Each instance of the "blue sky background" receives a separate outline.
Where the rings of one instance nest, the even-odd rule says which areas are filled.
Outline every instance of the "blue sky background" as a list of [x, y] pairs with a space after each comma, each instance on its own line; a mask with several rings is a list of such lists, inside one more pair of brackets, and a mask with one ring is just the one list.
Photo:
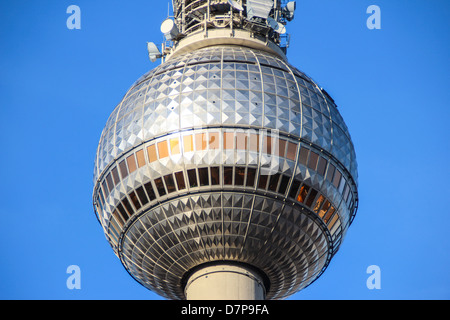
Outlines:
[[[92, 209], [93, 166], [98, 140], [109, 115], [135, 80], [158, 65], [147, 60], [146, 41], [161, 42], [160, 23], [167, 17], [167, 1], [143, 0], [122, 1], [50, 0], [30, 1], [0, 1], [0, 120], [1, 170], [0, 299], [161, 299], [129, 277], [107, 242]], [[450, 52], [450, 2], [446, 0], [298, 0], [296, 18], [287, 26], [292, 38], [288, 54], [289, 62], [310, 76], [328, 91], [335, 100], [350, 130], [358, 158], [360, 206], [356, 217], [341, 248], [322, 277], [289, 299], [450, 299], [450, 231], [449, 188]], [[72, 3], [81, 7], [81, 30], [68, 30], [66, 8]], [[368, 30], [366, 8], [372, 4], [381, 7], [381, 30]], [[81, 270], [81, 290], [69, 290], [66, 286], [68, 265], [78, 265]], [[377, 264], [381, 271], [381, 289], [368, 290], [366, 268]]]

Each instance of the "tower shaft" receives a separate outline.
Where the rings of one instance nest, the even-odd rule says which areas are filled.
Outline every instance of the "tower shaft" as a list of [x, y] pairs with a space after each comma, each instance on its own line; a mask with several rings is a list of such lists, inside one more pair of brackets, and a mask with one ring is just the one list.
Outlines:
[[192, 274], [189, 278], [185, 289], [185, 293], [187, 300], [265, 300], [265, 290], [262, 278], [254, 271], [242, 265], [234, 265], [223, 263], [219, 263], [214, 265], [201, 268]]

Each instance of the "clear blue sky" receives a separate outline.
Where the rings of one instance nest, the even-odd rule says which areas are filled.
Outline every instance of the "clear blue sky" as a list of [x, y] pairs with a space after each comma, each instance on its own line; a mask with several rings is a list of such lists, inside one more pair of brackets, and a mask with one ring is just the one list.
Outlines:
[[[167, 15], [167, 1], [143, 0], [125, 0], [91, 1], [84, 0], [0, 1], [0, 108], [1, 170], [0, 299], [160, 299], [130, 277], [110, 248], [94, 215], [91, 198], [93, 163], [100, 134], [110, 113], [134, 81], [158, 64], [149, 62], [146, 52], [146, 41], [159, 42], [163, 39], [158, 27]], [[450, 208], [449, 130], [450, 72], [450, 2], [446, 0], [298, 0], [296, 19], [287, 26], [293, 38], [288, 53], [289, 62], [309, 75], [329, 92], [336, 101], [349, 128], [356, 148], [359, 170], [360, 208], [341, 248], [321, 278], [290, 299], [450, 299]], [[373, 3], [381, 8], [381, 30], [368, 30], [366, 8]], [[66, 8], [72, 4], [81, 7], [81, 30], [68, 30]], [[69, 290], [66, 286], [68, 265], [78, 265], [81, 270], [81, 290]], [[375, 264], [381, 269], [381, 289], [368, 290], [366, 268]]]

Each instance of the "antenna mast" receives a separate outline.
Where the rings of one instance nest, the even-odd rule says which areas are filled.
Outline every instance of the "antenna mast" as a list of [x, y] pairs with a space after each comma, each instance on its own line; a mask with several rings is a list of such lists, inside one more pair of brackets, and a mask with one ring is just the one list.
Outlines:
[[162, 46], [164, 52], [148, 52], [152, 57], [160, 55], [169, 59], [192, 49], [222, 44], [245, 46], [270, 52], [286, 60], [286, 54], [290, 37], [286, 30], [286, 24], [293, 19], [296, 6], [296, 1], [287, 2], [283, 0], [172, 0], [173, 16], [170, 16], [170, 3], [168, 3], [168, 16], [161, 26], [161, 31], [164, 35], [166, 41]]

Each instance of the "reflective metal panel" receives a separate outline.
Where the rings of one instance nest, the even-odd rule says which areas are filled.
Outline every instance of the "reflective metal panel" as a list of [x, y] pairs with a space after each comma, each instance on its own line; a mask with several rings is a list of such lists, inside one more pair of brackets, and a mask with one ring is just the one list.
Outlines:
[[355, 214], [358, 205], [356, 156], [348, 130], [333, 100], [310, 78], [283, 60], [264, 52], [242, 47], [218, 46], [201, 49], [170, 60], [144, 75], [131, 87], [109, 117], [100, 139], [94, 169], [94, 204], [97, 216], [113, 249], [131, 275], [144, 286], [170, 299], [184, 299], [183, 282], [193, 269], [202, 264], [222, 260], [243, 263], [259, 270], [267, 279], [267, 299], [281, 299], [309, 285], [323, 272], [338, 249]]

